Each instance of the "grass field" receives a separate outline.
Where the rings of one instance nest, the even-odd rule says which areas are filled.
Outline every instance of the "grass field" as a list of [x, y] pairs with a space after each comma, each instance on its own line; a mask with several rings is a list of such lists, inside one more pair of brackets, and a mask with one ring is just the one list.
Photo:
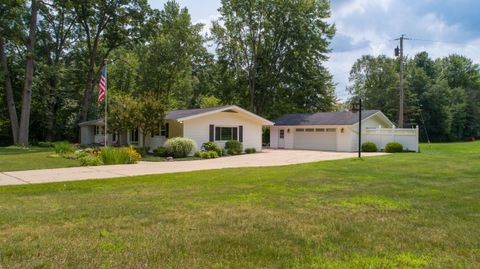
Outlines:
[[56, 153], [50, 148], [33, 147], [27, 148], [12, 146], [9, 147], [0, 147], [0, 172], [25, 170], [42, 169], [52, 168], [71, 167], [80, 166], [79, 160], [74, 160], [57, 157], [57, 158], [48, 157]]
[[0, 188], [0, 268], [467, 268], [480, 268], [480, 142], [469, 143], [437, 144], [430, 149], [423, 145], [421, 154], [407, 153], [367, 158], [363, 160], [350, 159], [271, 168], [231, 169], [134, 177], [118, 179], [4, 187]]

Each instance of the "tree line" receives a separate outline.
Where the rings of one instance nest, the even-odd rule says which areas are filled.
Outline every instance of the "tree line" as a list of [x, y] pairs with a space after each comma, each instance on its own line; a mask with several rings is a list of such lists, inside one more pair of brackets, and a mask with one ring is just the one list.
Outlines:
[[[464, 56], [454, 54], [447, 57], [432, 59], [427, 52], [421, 52], [407, 59], [405, 63], [405, 122], [407, 126], [412, 127], [419, 126], [422, 141], [455, 141], [478, 138], [480, 134], [480, 67]], [[348, 90], [351, 95], [351, 101], [361, 97], [366, 109], [380, 109], [391, 119], [398, 119], [399, 97], [399, 60], [382, 55], [376, 57], [365, 55], [356, 61], [351, 69], [349, 78], [350, 84]]]
[[[103, 117], [103, 105], [96, 100], [100, 75], [104, 63], [108, 65], [108, 97], [111, 110], [109, 116], [112, 130], [135, 126], [154, 132], [163, 119], [167, 110], [237, 104], [267, 118], [273, 118], [288, 113], [331, 111], [339, 108], [332, 76], [324, 65], [328, 58], [330, 42], [335, 33], [335, 26], [328, 22], [330, 8], [328, 0], [256, 0], [250, 1], [222, 0], [218, 18], [209, 29], [201, 23], [193, 23], [188, 10], [172, 0], [167, 2], [161, 10], [151, 8], [146, 0], [2, 0], [0, 4], [0, 98], [5, 105], [0, 110], [0, 145], [27, 144], [32, 142], [63, 140], [78, 141], [79, 122]], [[407, 59], [405, 67], [406, 109], [406, 123], [411, 126], [420, 125], [423, 140], [448, 141], [461, 140], [480, 136], [480, 68], [466, 57], [455, 55], [439, 59], [432, 59], [424, 52]], [[399, 60], [382, 56], [363, 56], [351, 68], [349, 92], [352, 100], [362, 96], [366, 109], [380, 109], [391, 119], [398, 119]]]
[[0, 111], [0, 144], [26, 144], [37, 141], [78, 140], [78, 122], [103, 117], [103, 105], [96, 101], [99, 79], [103, 64], [108, 64], [108, 91], [113, 110], [121, 111], [125, 104], [137, 104], [146, 99], [158, 109], [161, 118], [166, 110], [229, 104], [237, 104], [266, 117], [274, 117], [287, 112], [307, 112], [332, 110], [336, 104], [332, 76], [324, 66], [328, 56], [330, 42], [335, 32], [335, 26], [326, 21], [330, 15], [329, 0], [308, 1], [257, 0], [253, 1], [222, 0], [219, 17], [208, 30], [205, 25], [192, 22], [189, 12], [174, 1], [168, 1], [161, 10], [151, 8], [146, 0], [30, 0], [5, 0], [0, 2], [0, 75], [1, 85], [0, 98], [6, 104]]

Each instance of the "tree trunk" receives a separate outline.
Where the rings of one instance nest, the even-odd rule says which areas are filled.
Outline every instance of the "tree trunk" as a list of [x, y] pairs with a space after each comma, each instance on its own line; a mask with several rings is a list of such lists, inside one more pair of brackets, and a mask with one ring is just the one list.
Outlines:
[[88, 119], [88, 115], [92, 100], [93, 91], [94, 85], [94, 75], [95, 61], [96, 55], [92, 55], [90, 58], [89, 69], [87, 74], [87, 78], [85, 86], [83, 100], [81, 117], [81, 121], [87, 121]]
[[28, 145], [29, 139], [29, 126], [30, 120], [31, 100], [32, 90], [34, 61], [33, 57], [34, 53], [35, 36], [36, 32], [37, 16], [37, 5], [36, 0], [32, 0], [31, 5], [31, 16], [30, 21], [29, 34], [26, 45], [27, 49], [26, 64], [26, 69], [24, 87], [22, 97], [22, 102], [20, 123], [19, 130], [18, 143], [25, 146]]
[[4, 71], [5, 88], [6, 98], [11, 126], [12, 134], [12, 140], [14, 144], [18, 144], [18, 133], [19, 127], [18, 118], [14, 98], [11, 80], [10, 74], [6, 57], [4, 39], [0, 37], [0, 59], [2, 67]]

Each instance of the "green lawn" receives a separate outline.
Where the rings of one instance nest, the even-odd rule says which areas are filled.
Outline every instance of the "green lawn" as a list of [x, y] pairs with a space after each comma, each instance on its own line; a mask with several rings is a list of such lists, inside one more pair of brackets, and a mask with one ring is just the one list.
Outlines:
[[50, 148], [33, 147], [25, 148], [13, 146], [8, 147], [0, 147], [0, 172], [24, 170], [43, 169], [51, 168], [70, 167], [80, 166], [79, 160], [72, 160], [58, 157], [54, 158], [48, 156], [53, 155], [56, 153]]
[[85, 181], [0, 188], [0, 268], [467, 268], [480, 268], [480, 142], [469, 143], [437, 144], [430, 149], [422, 145], [422, 154], [404, 153], [358, 160], [352, 159], [270, 168], [231, 169], [134, 177], [120, 179]]

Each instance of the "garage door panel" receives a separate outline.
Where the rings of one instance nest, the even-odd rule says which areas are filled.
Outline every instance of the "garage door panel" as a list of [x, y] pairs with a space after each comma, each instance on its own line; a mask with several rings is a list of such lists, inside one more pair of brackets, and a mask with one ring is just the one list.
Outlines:
[[337, 142], [336, 132], [295, 132], [294, 139], [294, 148], [297, 149], [328, 150], [333, 151], [337, 150], [337, 145], [336, 140]]

